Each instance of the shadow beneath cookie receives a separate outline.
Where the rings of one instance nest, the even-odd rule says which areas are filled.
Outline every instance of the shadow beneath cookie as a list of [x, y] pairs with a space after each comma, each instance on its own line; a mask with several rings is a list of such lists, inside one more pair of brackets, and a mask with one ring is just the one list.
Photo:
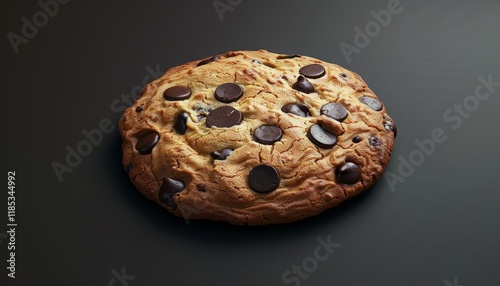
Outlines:
[[156, 232], [164, 233], [170, 238], [173, 234], [183, 240], [193, 240], [193, 243], [211, 245], [239, 245], [257, 241], [269, 243], [282, 243], [288, 239], [296, 237], [299, 233], [321, 233], [330, 232], [343, 220], [365, 204], [382, 194], [383, 190], [376, 185], [359, 195], [344, 202], [339, 205], [316, 216], [291, 223], [259, 226], [247, 226], [233, 225], [223, 222], [218, 222], [206, 220], [187, 220], [172, 215], [157, 204], [147, 199], [137, 191], [129, 179], [121, 164], [122, 150], [116, 146], [121, 146], [121, 136], [117, 133], [113, 133], [109, 150], [108, 169], [116, 184], [115, 190], [130, 207], [134, 213], [142, 217], [145, 225], [149, 225]]
[[358, 196], [348, 200], [333, 208], [325, 211], [319, 215], [291, 223], [259, 226], [247, 226], [231, 225], [226, 223], [203, 220], [193, 220], [183, 226], [179, 227], [178, 231], [184, 233], [189, 237], [203, 237], [203, 241], [210, 244], [236, 245], [265, 240], [268, 243], [282, 243], [304, 233], [316, 233], [321, 234], [331, 232], [332, 229], [336, 229], [336, 225], [340, 223], [364, 204], [368, 203], [376, 194], [375, 186], [371, 189], [366, 191]]

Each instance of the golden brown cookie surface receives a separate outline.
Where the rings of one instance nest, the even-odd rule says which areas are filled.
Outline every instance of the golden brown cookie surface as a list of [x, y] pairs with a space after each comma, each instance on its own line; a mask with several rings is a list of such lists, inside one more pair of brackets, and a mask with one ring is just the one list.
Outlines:
[[396, 128], [385, 107], [358, 75], [339, 66], [305, 56], [276, 54], [261, 50], [231, 52], [171, 68], [160, 78], [147, 85], [140, 98], [124, 112], [119, 127], [123, 140], [123, 163], [132, 181], [141, 193], [176, 215], [191, 219], [208, 219], [224, 221], [234, 224], [258, 225], [291, 222], [318, 214], [367, 189], [381, 176], [390, 157], [396, 132]]

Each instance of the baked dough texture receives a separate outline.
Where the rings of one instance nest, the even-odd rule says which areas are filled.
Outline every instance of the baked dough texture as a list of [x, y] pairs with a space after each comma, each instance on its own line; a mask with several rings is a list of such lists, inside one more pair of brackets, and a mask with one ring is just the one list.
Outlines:
[[389, 160], [397, 130], [385, 107], [375, 94], [357, 74], [336, 65], [303, 55], [283, 55], [260, 50], [256, 51], [235, 51], [184, 64], [167, 70], [164, 75], [147, 85], [132, 106], [125, 110], [119, 124], [119, 130], [123, 140], [123, 165], [135, 187], [145, 196], [176, 215], [188, 219], [207, 219], [237, 224], [257, 225], [287, 223], [316, 215], [369, 188], [381, 177]]

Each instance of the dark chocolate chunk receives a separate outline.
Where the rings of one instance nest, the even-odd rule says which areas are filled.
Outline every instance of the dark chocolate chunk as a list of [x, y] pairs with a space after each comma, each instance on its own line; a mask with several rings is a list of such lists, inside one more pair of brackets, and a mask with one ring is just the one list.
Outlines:
[[292, 85], [292, 88], [299, 91], [306, 93], [311, 93], [315, 91], [315, 89], [313, 85], [302, 75], [300, 75], [297, 80], [297, 82]]
[[322, 115], [325, 115], [332, 118], [337, 121], [341, 122], [346, 119], [348, 115], [348, 111], [342, 104], [338, 103], [328, 103], [322, 106], [320, 111]]
[[283, 134], [283, 132], [279, 127], [271, 125], [263, 125], [259, 127], [254, 131], [254, 135], [255, 141], [256, 141], [263, 144], [270, 145], [278, 141], [282, 138]]
[[215, 91], [215, 97], [220, 101], [226, 103], [234, 102], [241, 98], [243, 94], [243, 90], [242, 89], [239, 85], [232, 83], [225, 83], [223, 84], [218, 86]]
[[380, 146], [381, 144], [381, 143], [380, 139], [376, 136], [371, 136], [369, 139], [369, 145], [375, 147]]
[[201, 66], [218, 60], [219, 58], [220, 60], [220, 56], [218, 55], [211, 57], [206, 59], [199, 62], [197, 66]]
[[184, 112], [182, 112], [177, 115], [174, 125], [174, 129], [180, 134], [185, 134], [185, 133], [187, 129], [187, 120], [189, 116], [188, 113]]
[[361, 168], [357, 165], [351, 162], [346, 162], [346, 163], [339, 167], [336, 171], [336, 177], [338, 182], [344, 184], [353, 184], [361, 180], [362, 176]]
[[280, 177], [278, 171], [274, 167], [267, 165], [263, 164], [255, 167], [251, 170], [248, 177], [248, 181], [251, 188], [255, 191], [261, 193], [267, 193], [275, 190], [278, 188], [280, 181]]
[[337, 141], [337, 137], [333, 134], [330, 133], [324, 129], [318, 124], [313, 124], [309, 129], [307, 134], [310, 141], [314, 143], [316, 145], [322, 148], [331, 148], [335, 145]]
[[305, 117], [310, 116], [309, 109], [309, 108], [307, 105], [303, 104], [298, 104], [300, 103], [295, 104], [293, 103], [292, 103], [284, 105], [281, 110], [286, 113], [290, 113], [298, 116]]
[[279, 55], [278, 54], [277, 59], [288, 59], [297, 57], [301, 57], [300, 55], [296, 54], [291, 54], [289, 55]]
[[159, 134], [153, 131], [150, 131], [150, 132], [143, 134], [140, 138], [139, 137], [135, 146], [136, 150], [141, 154], [150, 154], [153, 148], [155, 147], [159, 140]]
[[365, 96], [361, 96], [359, 100], [363, 103], [370, 107], [372, 109], [376, 111], [378, 111], [382, 110], [382, 103], [378, 100], [374, 98]]
[[240, 124], [242, 120], [242, 115], [239, 111], [234, 108], [230, 106], [223, 106], [218, 108], [217, 108], [209, 113], [206, 120], [206, 126], [209, 127], [215, 126], [216, 127], [229, 127]]
[[166, 177], [164, 179], [159, 191], [159, 198], [160, 202], [167, 204], [168, 207], [172, 208], [176, 208], [176, 205], [172, 197], [176, 194], [182, 191], [185, 187], [184, 183], [181, 181], [176, 180]]
[[389, 131], [392, 131], [394, 133], [394, 137], [398, 136], [397, 135], [397, 128], [395, 124], [394, 123], [394, 122], [387, 120], [388, 121], [384, 121], [384, 128]]
[[163, 95], [166, 100], [175, 101], [183, 100], [188, 99], [191, 95], [191, 91], [189, 88], [181, 86], [174, 86], [172, 87], [171, 87], [166, 90], [165, 91]]
[[142, 106], [137, 106], [135, 110], [138, 114], [139, 113], [143, 111], [144, 107], [141, 105]]
[[362, 138], [360, 136], [356, 135], [356, 136], [352, 138], [352, 142], [357, 143], [361, 142], [362, 140]]
[[325, 75], [326, 73], [325, 69], [322, 65], [318, 64], [311, 64], [301, 68], [299, 71], [299, 73], [305, 76], [305, 77], [314, 79], [319, 78]]
[[211, 152], [210, 155], [214, 160], [224, 160], [233, 153], [234, 150], [230, 148], [228, 148], [226, 149], [220, 150]]
[[340, 76], [346, 79], [350, 77], [346, 74], [344, 73], [343, 73], [341, 73]]
[[260, 61], [261, 60], [256, 59], [252, 60], [252, 63], [256, 63], [261, 64], [263, 63]]

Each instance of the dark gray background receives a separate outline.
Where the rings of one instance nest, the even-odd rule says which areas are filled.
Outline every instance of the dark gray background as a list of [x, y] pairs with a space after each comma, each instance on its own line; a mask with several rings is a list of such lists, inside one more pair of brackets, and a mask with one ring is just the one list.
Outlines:
[[[243, 1], [220, 19], [211, 1], [153, 1], [145, 2], [103, 1], [96, 3], [73, 1], [59, 7], [59, 11], [28, 43], [20, 45], [16, 55], [6, 36], [10, 31], [20, 35], [23, 17], [31, 18], [41, 8], [35, 1], [2, 1], [1, 15], [2, 99], [1, 118], [1, 177], [7, 186], [7, 171], [15, 169], [17, 186], [17, 268], [15, 281], [6, 277], [7, 240], [0, 238], [0, 285], [108, 285], [114, 269], [136, 277], [127, 285], [285, 285], [280, 278], [284, 272], [313, 254], [319, 237], [341, 244], [301, 285], [499, 285], [500, 246], [498, 173], [500, 165], [498, 114], [500, 87], [454, 130], [443, 118], [445, 111], [474, 95], [479, 75], [500, 82], [500, 3], [494, 0], [468, 1], [463, 0], [401, 1], [403, 11], [392, 16], [390, 23], [348, 62], [338, 46], [343, 42], [353, 45], [356, 26], [363, 29], [373, 18], [369, 11], [385, 10], [389, 1]], [[135, 190], [121, 167], [121, 140], [115, 128], [62, 182], [58, 181], [51, 166], [52, 161], [64, 162], [67, 144], [73, 148], [84, 138], [81, 131], [97, 128], [102, 118], [110, 118], [115, 125], [121, 115], [110, 109], [110, 103], [140, 85], [148, 66], [163, 70], [190, 61], [237, 49], [265, 49], [279, 53], [299, 53], [339, 64], [360, 74], [384, 103], [400, 130], [387, 172], [397, 174], [401, 158], [408, 158], [417, 147], [413, 141], [429, 138], [433, 129], [442, 128], [448, 137], [404, 182], [397, 183], [392, 191], [385, 177], [364, 194], [318, 216], [292, 224], [257, 227], [236, 227], [222, 223], [193, 221], [187, 224], [146, 199]], [[6, 186], [0, 194], [0, 235], [6, 232]]]

